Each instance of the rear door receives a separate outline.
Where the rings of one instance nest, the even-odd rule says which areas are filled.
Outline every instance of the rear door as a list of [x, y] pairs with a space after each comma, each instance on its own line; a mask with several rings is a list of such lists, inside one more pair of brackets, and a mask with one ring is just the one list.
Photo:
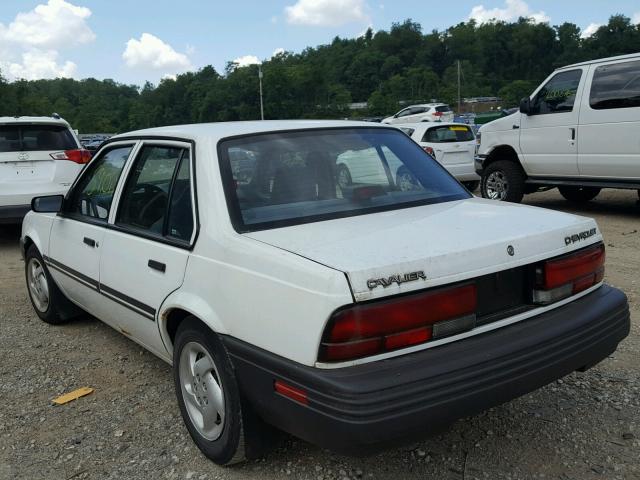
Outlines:
[[78, 148], [77, 141], [69, 129], [63, 125], [41, 124], [0, 124], [0, 204], [28, 205], [33, 197], [42, 194], [64, 193], [73, 182], [82, 167], [70, 160], [54, 160], [52, 154]]
[[157, 324], [157, 313], [162, 303], [167, 296], [182, 285], [190, 250], [195, 237], [196, 226], [194, 190], [192, 180], [191, 145], [187, 143], [155, 141], [143, 143], [132, 163], [118, 201], [117, 212], [113, 215], [111, 228], [105, 234], [100, 265], [100, 290], [105, 299], [104, 307], [117, 322], [121, 331], [157, 354], [167, 356]]
[[534, 176], [558, 177], [567, 176], [578, 176], [577, 155], [577, 132], [579, 112], [579, 100], [585, 81], [584, 68], [576, 68], [571, 70], [559, 72], [551, 76], [534, 95], [531, 101], [531, 115], [522, 115], [520, 127], [520, 147], [527, 173]]
[[112, 145], [104, 150], [93, 160], [65, 199], [61, 214], [54, 218], [49, 245], [49, 256], [44, 259], [56, 281], [60, 285], [67, 296], [84, 307], [84, 309], [109, 323], [109, 317], [103, 315], [100, 309], [101, 299], [99, 292], [99, 264], [108, 220], [117, 186], [126, 163], [135, 146], [133, 142]]
[[617, 180], [640, 179], [640, 58], [630, 61], [593, 65], [589, 72], [588, 78], [589, 82], [584, 94], [581, 108], [578, 141], [578, 164], [581, 176]]

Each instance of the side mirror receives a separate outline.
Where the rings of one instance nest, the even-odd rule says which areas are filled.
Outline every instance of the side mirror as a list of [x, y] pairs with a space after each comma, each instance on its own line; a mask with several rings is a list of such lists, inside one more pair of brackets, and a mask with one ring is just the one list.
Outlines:
[[60, 211], [62, 207], [64, 196], [62, 195], [52, 195], [50, 196], [46, 196], [36, 197], [32, 199], [31, 204], [31, 208], [34, 212], [45, 213], [56, 213]]
[[520, 102], [519, 111], [524, 114], [529, 115], [530, 115], [531, 111], [531, 105], [530, 98], [528, 97], [524, 97]]

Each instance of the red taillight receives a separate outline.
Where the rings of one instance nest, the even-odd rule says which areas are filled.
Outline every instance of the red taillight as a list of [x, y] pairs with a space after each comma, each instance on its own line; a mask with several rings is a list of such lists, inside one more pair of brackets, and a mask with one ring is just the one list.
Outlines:
[[534, 293], [535, 303], [548, 304], [581, 292], [601, 282], [604, 277], [605, 249], [604, 244], [599, 244], [594, 247], [587, 248], [571, 254], [544, 262], [536, 268], [536, 289]]
[[274, 390], [278, 393], [288, 398], [304, 405], [308, 405], [308, 398], [306, 392], [298, 388], [292, 386], [280, 380], [275, 380], [274, 385]]
[[433, 157], [435, 157], [435, 153], [432, 147], [426, 146], [424, 146], [423, 149], [424, 151]]
[[[326, 329], [320, 352], [320, 361], [340, 361], [368, 356], [426, 342], [435, 337], [434, 328], [441, 322], [453, 322], [448, 328], [439, 330], [449, 335], [461, 331], [455, 327], [457, 321], [467, 329], [475, 326], [475, 313], [477, 305], [477, 293], [475, 283], [459, 286], [439, 289], [351, 307], [337, 312], [333, 315]], [[470, 316], [473, 321], [469, 322]]]
[[82, 149], [76, 149], [72, 150], [69, 150], [53, 153], [49, 155], [55, 160], [66, 160], [74, 162], [78, 164], [85, 164], [89, 162], [92, 158], [92, 154], [88, 150]]

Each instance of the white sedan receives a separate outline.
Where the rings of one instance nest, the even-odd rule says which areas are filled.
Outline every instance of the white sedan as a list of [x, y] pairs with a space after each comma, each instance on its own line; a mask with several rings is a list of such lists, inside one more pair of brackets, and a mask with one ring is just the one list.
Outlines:
[[[605, 255], [602, 236], [594, 220], [557, 212], [475, 198], [403, 133], [393, 127], [356, 122], [320, 121], [274, 121], [173, 126], [121, 134], [107, 141], [65, 196], [36, 197], [21, 234], [27, 289], [37, 316], [53, 325], [88, 312], [172, 365], [177, 402], [189, 434], [204, 454], [218, 464], [230, 464], [258, 454], [263, 426], [268, 423], [324, 447], [348, 453], [374, 450], [413, 436], [436, 432], [452, 422], [537, 389], [577, 369], [585, 369], [607, 358], [630, 331], [628, 304], [624, 293], [603, 283]], [[364, 158], [386, 174], [386, 182], [355, 178], [351, 185], [341, 186], [337, 180], [337, 161], [345, 155]], [[387, 164], [392, 154], [418, 181], [412, 190], [399, 189]]]
[[477, 190], [480, 178], [475, 171], [475, 155], [477, 147], [477, 141], [472, 129], [468, 125], [459, 123], [429, 122], [416, 123], [399, 125], [398, 127], [409, 136], [440, 163], [455, 177], [460, 181], [471, 191]]
[[450, 122], [454, 120], [454, 113], [448, 104], [441, 103], [428, 103], [408, 106], [391, 116], [383, 119], [380, 123], [389, 124], [401, 124], [426, 121], [426, 122], [441, 121]]

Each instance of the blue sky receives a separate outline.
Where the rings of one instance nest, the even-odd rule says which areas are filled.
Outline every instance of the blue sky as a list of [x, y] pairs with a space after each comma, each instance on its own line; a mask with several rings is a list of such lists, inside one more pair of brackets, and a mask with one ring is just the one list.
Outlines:
[[388, 29], [392, 23], [410, 18], [422, 25], [424, 31], [441, 30], [472, 17], [485, 21], [495, 17], [508, 20], [524, 15], [553, 25], [570, 21], [585, 29], [606, 22], [611, 14], [622, 13], [640, 23], [640, 3], [636, 0], [459, 0], [452, 2], [437, 0], [280, 0], [245, 1], [183, 0], [179, 2], [162, 0], [3, 0], [0, 15], [0, 69], [6, 78], [49, 78], [57, 76], [112, 78], [120, 82], [140, 84], [147, 80], [157, 83], [160, 78], [211, 64], [219, 71], [223, 71], [226, 62], [237, 59], [242, 63], [268, 58], [279, 49], [298, 52], [306, 47], [327, 43], [335, 36], [352, 37], [359, 35], [370, 25], [375, 29]]

